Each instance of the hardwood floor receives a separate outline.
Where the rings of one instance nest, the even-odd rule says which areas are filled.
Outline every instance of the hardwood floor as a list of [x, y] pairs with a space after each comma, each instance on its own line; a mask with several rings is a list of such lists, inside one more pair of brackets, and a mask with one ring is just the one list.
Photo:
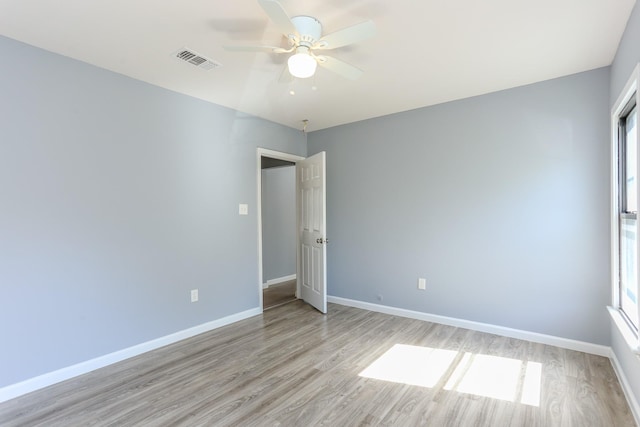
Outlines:
[[[0, 404], [0, 426], [175, 426], [309, 426], [316, 425], [339, 426], [377, 425], [388, 426], [635, 426], [634, 421], [608, 359], [560, 348], [331, 304], [327, 315], [323, 315], [301, 302], [297, 301], [268, 311], [263, 314], [139, 356], [7, 402]], [[395, 381], [423, 384], [415, 385], [359, 376], [363, 371], [377, 375], [395, 375]], [[396, 373], [379, 369], [385, 365]]]
[[263, 309], [267, 309], [275, 307], [295, 300], [296, 285], [297, 283], [295, 279], [277, 285], [273, 285], [263, 290]]

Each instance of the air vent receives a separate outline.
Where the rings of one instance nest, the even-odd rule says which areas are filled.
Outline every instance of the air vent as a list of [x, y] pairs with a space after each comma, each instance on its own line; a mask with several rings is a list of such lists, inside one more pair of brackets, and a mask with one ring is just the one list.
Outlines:
[[199, 54], [192, 50], [185, 48], [183, 48], [172, 54], [178, 59], [186, 62], [205, 70], [211, 70], [222, 66], [223, 65], [215, 61], [209, 59]]

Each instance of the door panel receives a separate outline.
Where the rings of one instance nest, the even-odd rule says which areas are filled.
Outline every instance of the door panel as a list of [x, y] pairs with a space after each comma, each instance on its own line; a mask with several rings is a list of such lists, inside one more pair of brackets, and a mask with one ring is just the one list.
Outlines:
[[325, 170], [326, 160], [325, 153], [321, 152], [304, 160], [297, 162], [297, 168], [299, 211], [298, 223], [300, 244], [300, 255], [299, 270], [301, 298], [323, 313], [327, 313], [326, 290], [326, 188]]

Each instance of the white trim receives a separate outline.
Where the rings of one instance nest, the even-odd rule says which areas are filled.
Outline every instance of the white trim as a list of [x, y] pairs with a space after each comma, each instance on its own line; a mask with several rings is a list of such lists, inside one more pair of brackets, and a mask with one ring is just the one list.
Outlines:
[[640, 425], [640, 407], [622, 367], [620, 364], [614, 351], [611, 349], [609, 356], [612, 365], [621, 385], [624, 394], [636, 422], [636, 424]]
[[[640, 107], [640, 62], [634, 69], [630, 77], [611, 110], [611, 132], [610, 163], [611, 175], [610, 179], [611, 263], [611, 300], [612, 306], [607, 307], [613, 322], [630, 349], [636, 356], [640, 355], [640, 343], [638, 335], [620, 312], [619, 267], [619, 203], [620, 205], [618, 186], [619, 163], [618, 140], [618, 122], [627, 104], [631, 100], [635, 90], [636, 105]], [[613, 349], [611, 349], [609, 357], [622, 388], [630, 408], [637, 424], [640, 425], [640, 407], [622, 367], [619, 362]], [[640, 142], [640, 132], [638, 132], [638, 139]], [[640, 151], [638, 151], [639, 160], [640, 165]], [[640, 257], [636, 262], [640, 264]], [[640, 186], [638, 189], [640, 198]]]
[[328, 301], [332, 303], [398, 316], [452, 326], [509, 337], [545, 344], [572, 350], [608, 357], [611, 354], [610, 347], [606, 346], [548, 335], [478, 322], [409, 310], [332, 296], [328, 296]]
[[0, 388], [0, 403], [43, 388], [121, 361], [197, 335], [206, 332], [261, 314], [262, 310], [258, 307], [237, 313], [209, 322], [124, 349], [51, 372]]
[[[257, 198], [256, 209], [258, 233], [258, 282], [259, 308], [262, 313], [263, 307], [263, 292], [264, 287], [263, 282], [263, 265], [262, 242], [262, 180], [261, 157], [267, 157], [281, 160], [290, 161], [295, 163], [305, 158], [300, 156], [291, 154], [258, 147], [256, 150], [256, 173], [257, 181], [256, 194]], [[297, 289], [296, 294], [297, 296], [299, 294]]]
[[292, 275], [285, 276], [278, 278], [267, 280], [267, 282], [263, 283], [263, 289], [267, 289], [271, 286], [286, 282], [297, 279], [297, 274], [290, 274]]
[[629, 348], [636, 356], [640, 356], [640, 347], [638, 344], [638, 338], [632, 329], [623, 316], [619, 309], [609, 306], [607, 308], [610, 315], [614, 323], [620, 332], [623, 338], [627, 344]]
[[612, 110], [611, 123], [610, 166], [611, 175], [610, 178], [610, 237], [611, 245], [610, 249], [611, 267], [611, 302], [614, 307], [619, 307], [620, 305], [618, 282], [619, 278], [619, 241], [618, 206], [619, 202], [618, 187], [619, 166], [618, 161], [618, 133], [617, 113]]
[[286, 161], [295, 162], [305, 159], [305, 157], [293, 154], [282, 152], [277, 151], [269, 149], [258, 147], [257, 150], [258, 154], [258, 158], [263, 157], [261, 156], [277, 159]]
[[[630, 334], [636, 334], [617, 311], [621, 305], [619, 291], [619, 279], [620, 275], [619, 268], [619, 208], [620, 204], [619, 195], [619, 147], [618, 122], [626, 106], [631, 99], [635, 92], [636, 105], [640, 108], [640, 62], [634, 69], [630, 77], [611, 110], [611, 130], [610, 163], [611, 174], [610, 179], [610, 195], [611, 265], [611, 302], [614, 312], [610, 311], [615, 324], [633, 351], [637, 352], [640, 345], [639, 336], [634, 336], [635, 341], [629, 341]], [[635, 262], [640, 266], [640, 240], [637, 249], [638, 258]], [[638, 163], [640, 166], [640, 150], [638, 150]], [[640, 186], [638, 186], [638, 200], [640, 200]], [[640, 287], [636, 289], [636, 294], [640, 296]], [[638, 132], [638, 138], [640, 146], [640, 132]], [[633, 319], [634, 323], [638, 323], [639, 319]]]

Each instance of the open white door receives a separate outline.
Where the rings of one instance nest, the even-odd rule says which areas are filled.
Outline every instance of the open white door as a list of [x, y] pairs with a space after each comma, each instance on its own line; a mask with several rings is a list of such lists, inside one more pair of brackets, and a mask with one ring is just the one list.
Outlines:
[[296, 163], [296, 171], [298, 191], [298, 232], [299, 246], [298, 280], [299, 297], [323, 313], [327, 313], [326, 278], [326, 186], [325, 173], [326, 157], [324, 151]]

